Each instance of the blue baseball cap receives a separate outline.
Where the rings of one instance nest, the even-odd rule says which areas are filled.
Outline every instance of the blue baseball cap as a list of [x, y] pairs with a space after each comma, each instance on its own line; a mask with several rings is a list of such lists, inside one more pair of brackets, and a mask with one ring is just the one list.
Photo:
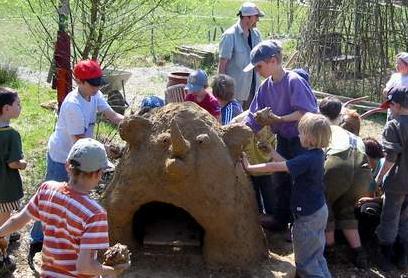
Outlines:
[[251, 61], [243, 70], [244, 72], [248, 72], [251, 70], [260, 62], [277, 55], [277, 54], [281, 53], [282, 49], [282, 48], [278, 42], [273, 40], [265, 40], [256, 45], [252, 50], [250, 54], [250, 61]]
[[140, 107], [141, 109], [146, 108], [154, 108], [161, 107], [165, 105], [164, 100], [159, 97], [155, 96], [150, 96], [143, 98], [143, 99], [140, 105]]
[[200, 69], [200, 70], [195, 71], [190, 74], [187, 81], [187, 85], [184, 87], [190, 92], [200, 92], [203, 88], [208, 87], [208, 77], [205, 71]]

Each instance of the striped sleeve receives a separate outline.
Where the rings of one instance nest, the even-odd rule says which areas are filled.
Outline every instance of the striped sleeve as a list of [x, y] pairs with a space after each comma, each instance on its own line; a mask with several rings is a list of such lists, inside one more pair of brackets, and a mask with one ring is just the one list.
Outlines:
[[45, 185], [41, 185], [36, 194], [31, 198], [26, 207], [27, 207], [27, 211], [30, 216], [35, 219], [41, 221], [39, 211], [39, 202], [41, 193], [44, 186]]
[[232, 105], [228, 105], [226, 108], [225, 117], [225, 121], [224, 119], [225, 124], [231, 123], [229, 122], [232, 120], [233, 116], [233, 109]]
[[109, 246], [108, 227], [107, 216], [106, 212], [100, 211], [102, 212], [97, 213], [92, 216], [86, 221], [84, 233], [81, 237], [80, 244], [80, 249], [90, 249], [94, 250], [103, 249], [107, 249]]

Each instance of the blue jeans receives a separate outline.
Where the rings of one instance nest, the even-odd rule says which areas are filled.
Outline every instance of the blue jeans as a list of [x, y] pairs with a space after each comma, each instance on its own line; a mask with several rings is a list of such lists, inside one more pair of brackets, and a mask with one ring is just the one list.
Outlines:
[[[68, 182], [69, 179], [68, 174], [65, 168], [65, 164], [63, 163], [59, 163], [52, 160], [48, 152], [47, 154], [47, 167], [45, 179], [46, 181], [51, 180], [62, 182]], [[40, 221], [36, 221], [33, 226], [30, 232], [30, 238], [31, 236], [30, 242], [32, 243], [43, 242], [43, 237], [44, 237], [42, 229], [42, 226]]]
[[397, 236], [399, 236], [401, 241], [408, 244], [408, 195], [388, 192], [385, 189], [382, 211], [379, 225], [376, 230], [377, 236], [381, 244], [389, 245], [393, 244], [396, 240]]
[[[274, 189], [275, 194], [274, 195], [275, 200], [271, 201], [275, 206], [273, 214], [280, 223], [285, 224], [292, 222], [292, 215], [290, 211], [290, 206], [291, 190], [293, 183], [291, 176], [287, 173], [280, 172], [275, 174], [276, 182], [273, 183]], [[276, 150], [281, 156], [288, 160], [293, 158], [304, 152], [305, 150], [301, 145], [299, 137], [287, 138], [277, 135], [277, 146]]]
[[294, 217], [293, 230], [292, 229], [293, 237], [293, 246], [295, 258], [296, 270], [297, 274], [301, 277], [319, 277], [326, 278], [331, 277], [323, 252], [325, 247], [325, 229], [328, 217], [328, 209], [326, 205], [324, 206], [311, 215]]
[[68, 174], [65, 168], [65, 163], [61, 163], [53, 161], [50, 156], [48, 152], [47, 155], [47, 167], [46, 172], [45, 181], [52, 180], [60, 182], [68, 182], [69, 179]]

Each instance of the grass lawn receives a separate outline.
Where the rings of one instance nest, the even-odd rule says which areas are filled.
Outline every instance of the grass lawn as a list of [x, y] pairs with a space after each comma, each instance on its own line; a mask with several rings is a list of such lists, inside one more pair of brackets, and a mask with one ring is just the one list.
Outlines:
[[[243, 1], [239, 0], [207, 1], [190, 0], [193, 5], [197, 7], [192, 13], [178, 16], [172, 19], [160, 30], [155, 30], [156, 38], [155, 52], [160, 56], [167, 56], [178, 44], [195, 44], [218, 43], [222, 28], [224, 30], [233, 24], [237, 19], [236, 14]], [[22, 17], [22, 13], [27, 17], [34, 17], [22, 0], [13, 1], [7, 0], [0, 0], [1, 7], [0, 12], [0, 63], [11, 63], [18, 66], [28, 66], [33, 69], [46, 71], [49, 65], [45, 58], [38, 49], [37, 45], [31, 36], [28, 28]], [[258, 23], [258, 27], [265, 38], [271, 35], [296, 37], [306, 15], [306, 7], [295, 4], [293, 21], [288, 19], [288, 5], [286, 1], [280, 3], [279, 8], [276, 1], [261, 0], [256, 3], [267, 15]], [[149, 62], [148, 57], [151, 51], [150, 46], [140, 48], [123, 58], [119, 64], [129, 66], [146, 66]], [[179, 37], [171, 41], [167, 38], [174, 32], [182, 33]], [[57, 26], [50, 26], [48, 32], [56, 33]], [[291, 44], [289, 46], [292, 50], [295, 45]], [[150, 28], [145, 30], [150, 34]]]

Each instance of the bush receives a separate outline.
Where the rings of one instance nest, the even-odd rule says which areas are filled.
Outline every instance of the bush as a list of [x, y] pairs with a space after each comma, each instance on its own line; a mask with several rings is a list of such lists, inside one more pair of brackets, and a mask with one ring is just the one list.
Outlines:
[[0, 64], [0, 85], [4, 84], [8, 84], [15, 83], [17, 80], [17, 68], [11, 66], [7, 64]]

